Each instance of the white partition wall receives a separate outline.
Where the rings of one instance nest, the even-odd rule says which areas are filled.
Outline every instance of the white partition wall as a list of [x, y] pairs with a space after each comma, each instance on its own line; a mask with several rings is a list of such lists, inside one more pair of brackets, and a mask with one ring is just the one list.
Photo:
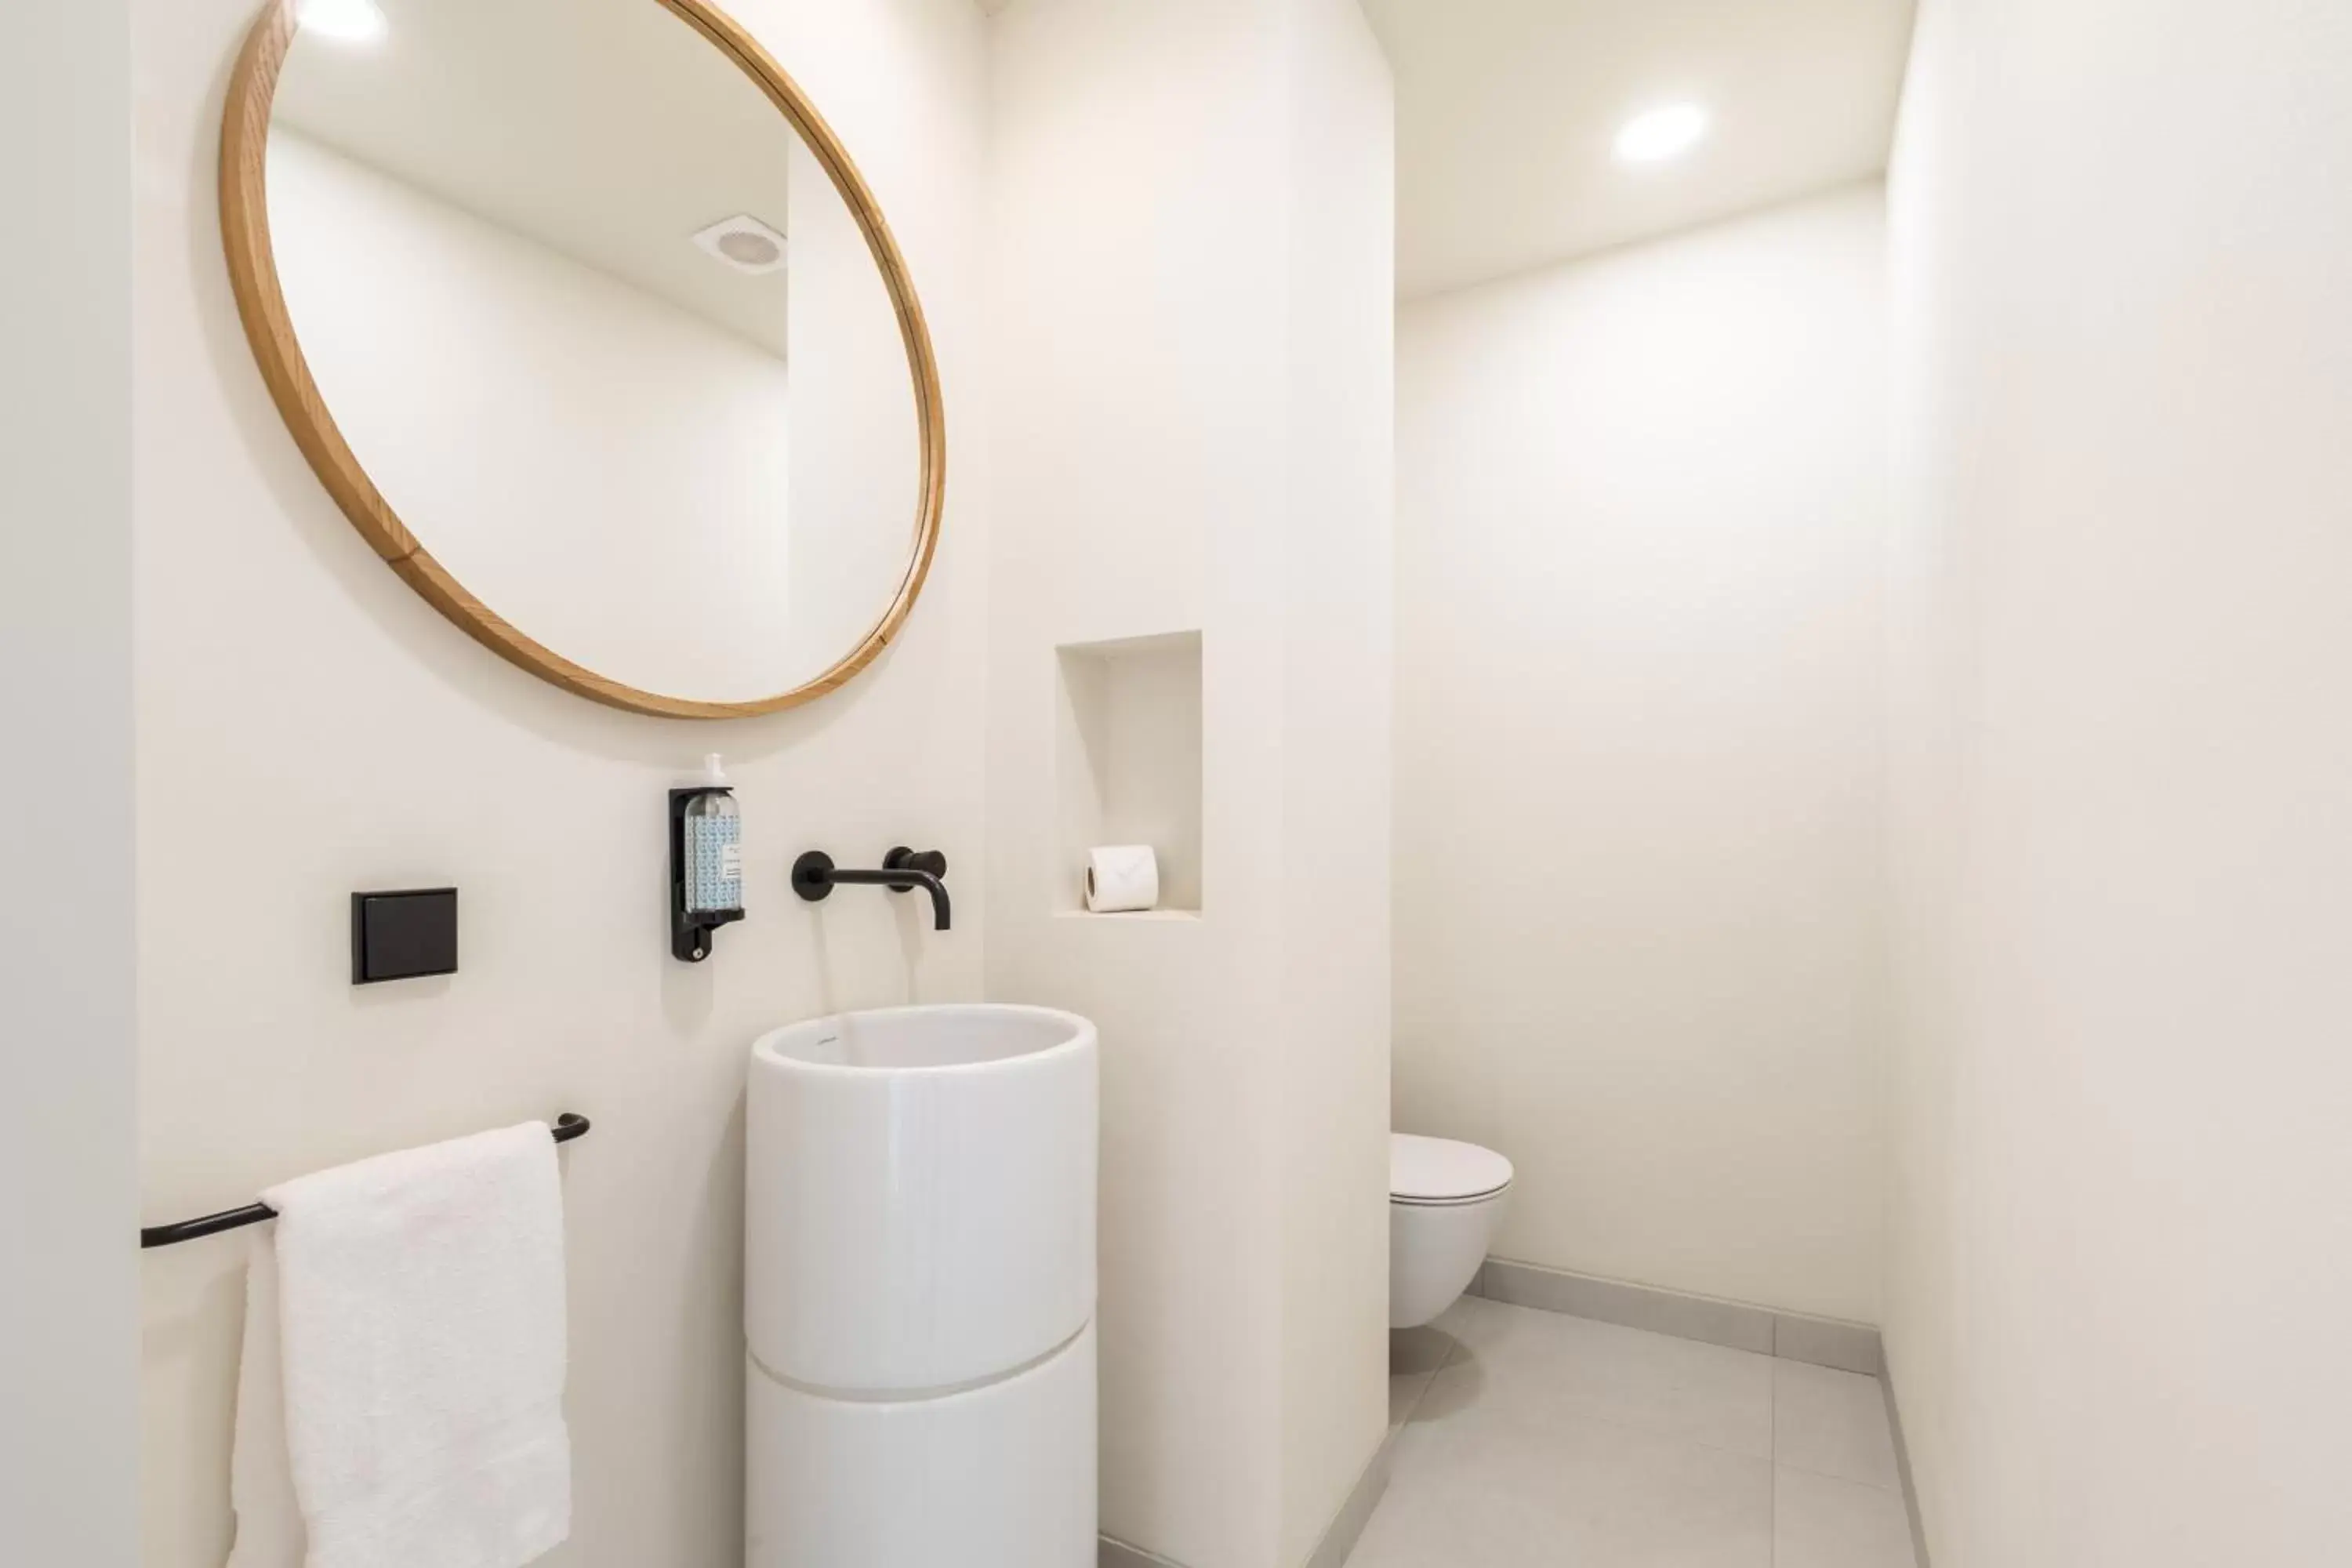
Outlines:
[[1899, 658], [1894, 748], [1905, 1017], [1894, 1072], [1886, 1344], [1937, 1568], [2341, 1563], [2352, 1537], [2345, 1323], [2352, 1314], [2352, 442], [2346, 439], [2352, 354], [2352, 12], [2301, 0], [1926, 4], [1890, 185], [1898, 355]]
[[[1353, 0], [1021, 0], [993, 23], [993, 352], [987, 986], [992, 998], [1071, 1007], [1102, 1029], [1102, 1521], [1105, 1533], [1192, 1568], [1290, 1568], [1307, 1559], [1381, 1443], [1385, 1417], [1391, 128], [1388, 68]], [[1160, 919], [1083, 914], [1071, 822], [1168, 823], [1171, 900], [1193, 907]], [[1183, 679], [1111, 679], [1105, 646], [1159, 656]], [[1099, 773], [1067, 760], [1091, 721]]]
[[0, 1227], [0, 1562], [128, 1568], [137, 1560], [136, 1302], [133, 1076], [131, 363], [131, 42], [122, 5], [93, 4], [0, 9], [0, 56], [14, 67], [0, 102], [0, 191], [6, 192], [9, 243], [0, 249], [0, 725], [9, 765], [0, 772], [0, 1041], [10, 1079], [0, 1098], [0, 1181], [10, 1194]]

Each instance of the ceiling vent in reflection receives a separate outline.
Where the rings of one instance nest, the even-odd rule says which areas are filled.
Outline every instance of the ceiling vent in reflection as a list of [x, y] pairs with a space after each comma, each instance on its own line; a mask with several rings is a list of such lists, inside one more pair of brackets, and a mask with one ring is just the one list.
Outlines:
[[786, 236], [751, 215], [740, 214], [722, 220], [697, 232], [692, 237], [696, 245], [723, 263], [741, 272], [757, 275], [782, 270], [786, 258]]

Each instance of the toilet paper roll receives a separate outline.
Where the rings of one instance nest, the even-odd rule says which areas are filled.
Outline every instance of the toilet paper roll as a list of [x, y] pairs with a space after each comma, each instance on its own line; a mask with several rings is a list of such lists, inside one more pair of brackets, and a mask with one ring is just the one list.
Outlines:
[[1090, 851], [1085, 879], [1087, 909], [1095, 912], [1133, 912], [1155, 909], [1159, 896], [1159, 877], [1155, 851], [1148, 846], [1097, 847]]

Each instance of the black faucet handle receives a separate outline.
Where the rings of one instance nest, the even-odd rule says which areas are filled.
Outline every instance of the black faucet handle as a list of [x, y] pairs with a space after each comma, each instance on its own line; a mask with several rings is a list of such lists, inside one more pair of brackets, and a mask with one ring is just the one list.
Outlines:
[[932, 901], [935, 930], [947, 931], [950, 924], [950, 900], [943, 880], [947, 868], [947, 859], [940, 851], [917, 852], [902, 846], [892, 848], [880, 869], [840, 868], [825, 852], [812, 849], [797, 858], [792, 869], [792, 885], [800, 897], [809, 901], [824, 900], [838, 885], [879, 886], [898, 894], [923, 888]]
[[898, 846], [889, 850], [883, 858], [883, 868], [887, 870], [912, 870], [923, 872], [934, 878], [944, 878], [948, 869], [947, 858], [942, 852], [936, 850], [919, 852], [904, 846]]

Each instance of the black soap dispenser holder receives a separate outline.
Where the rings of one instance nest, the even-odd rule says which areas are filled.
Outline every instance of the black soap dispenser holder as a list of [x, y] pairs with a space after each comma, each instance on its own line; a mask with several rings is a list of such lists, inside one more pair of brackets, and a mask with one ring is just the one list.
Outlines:
[[680, 962], [700, 963], [710, 954], [713, 932], [721, 926], [743, 920], [739, 813], [717, 754], [706, 758], [704, 781], [697, 785], [671, 789], [668, 795], [672, 952]]

